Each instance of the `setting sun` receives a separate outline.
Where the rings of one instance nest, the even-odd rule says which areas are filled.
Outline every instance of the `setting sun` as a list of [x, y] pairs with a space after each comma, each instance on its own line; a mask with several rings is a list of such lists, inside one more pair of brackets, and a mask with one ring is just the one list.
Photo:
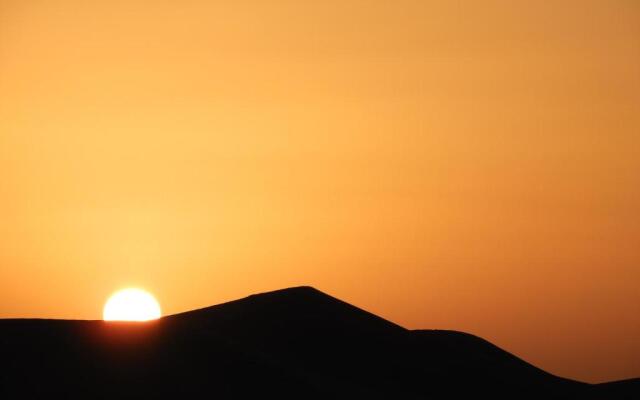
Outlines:
[[103, 314], [104, 321], [146, 321], [156, 319], [161, 316], [161, 310], [158, 302], [151, 294], [143, 290], [134, 288], [129, 288], [118, 291], [109, 298], [104, 307]]

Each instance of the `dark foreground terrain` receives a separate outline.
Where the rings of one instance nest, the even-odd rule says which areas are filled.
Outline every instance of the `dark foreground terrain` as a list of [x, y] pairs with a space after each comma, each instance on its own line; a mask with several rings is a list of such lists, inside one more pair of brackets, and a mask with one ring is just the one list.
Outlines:
[[121, 323], [89, 321], [15, 319], [0, 320], [0, 399], [127, 398], [294, 399], [394, 399], [491, 398], [640, 399], [640, 380], [591, 385], [556, 377], [535, 367], [480, 338], [462, 332], [430, 330], [411, 331], [308, 287], [299, 287], [256, 295], [232, 302], [143, 323]]

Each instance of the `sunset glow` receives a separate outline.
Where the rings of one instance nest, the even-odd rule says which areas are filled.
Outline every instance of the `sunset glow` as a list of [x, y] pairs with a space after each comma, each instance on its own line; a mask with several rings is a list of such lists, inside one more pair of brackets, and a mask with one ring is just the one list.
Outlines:
[[[106, 296], [131, 282], [152, 288], [167, 316], [258, 293], [302, 284], [316, 287], [411, 329], [450, 329], [473, 333], [556, 375], [597, 383], [640, 376], [640, 6], [639, 0], [490, 0], [457, 2], [445, 0], [234, 1], [68, 0], [44, 1], [0, 0], [0, 318], [100, 319]], [[125, 292], [104, 307], [104, 318], [140, 320], [160, 317], [160, 308], [146, 296]]]

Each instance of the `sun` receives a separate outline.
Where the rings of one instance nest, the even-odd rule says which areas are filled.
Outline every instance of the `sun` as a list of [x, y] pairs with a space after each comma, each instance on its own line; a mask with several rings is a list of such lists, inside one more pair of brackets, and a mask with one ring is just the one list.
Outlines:
[[151, 294], [146, 291], [135, 288], [128, 288], [117, 291], [109, 298], [104, 307], [103, 312], [103, 319], [106, 321], [146, 321], [156, 319], [161, 317], [161, 310], [158, 302]]

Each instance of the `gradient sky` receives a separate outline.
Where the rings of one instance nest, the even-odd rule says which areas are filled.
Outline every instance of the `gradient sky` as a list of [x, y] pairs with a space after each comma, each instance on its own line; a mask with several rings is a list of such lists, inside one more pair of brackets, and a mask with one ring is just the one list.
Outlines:
[[142, 286], [157, 295], [165, 313], [175, 313], [289, 285], [311, 285], [410, 328], [446, 328], [475, 333], [551, 372], [592, 382], [640, 376], [640, 3], [635, 0], [515, 1], [284, 1], [0, 0], [0, 317], [99, 318], [108, 294], [124, 286]]

